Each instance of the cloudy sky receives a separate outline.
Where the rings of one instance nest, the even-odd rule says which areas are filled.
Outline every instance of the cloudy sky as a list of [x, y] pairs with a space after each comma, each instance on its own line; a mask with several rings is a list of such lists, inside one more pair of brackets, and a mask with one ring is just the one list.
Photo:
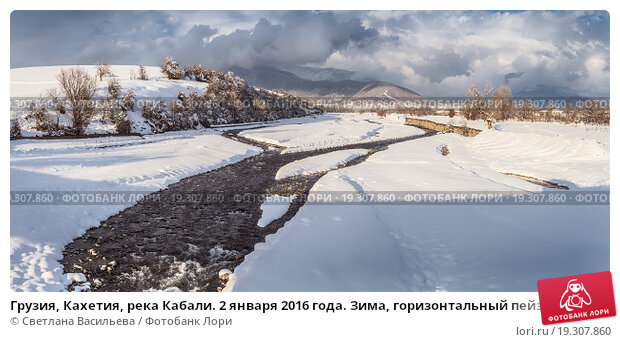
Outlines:
[[489, 83], [495, 87], [506, 85], [513, 89], [525, 89], [540, 86], [557, 88], [587, 96], [608, 96], [610, 73], [610, 20], [607, 12], [558, 11], [554, 12], [452, 12], [442, 11], [422, 12], [354, 11], [320, 12], [298, 11], [183, 11], [179, 12], [161, 11], [136, 12], [126, 11], [47, 12], [17, 11], [11, 14], [11, 67], [66, 64], [92, 64], [97, 61], [109, 61], [113, 64], [159, 65], [164, 56], [173, 55], [181, 65], [200, 64], [217, 68], [291, 64], [318, 67], [331, 67], [356, 71], [356, 79], [369, 78], [394, 82], [427, 96], [459, 96], [473, 79], [481, 84]]

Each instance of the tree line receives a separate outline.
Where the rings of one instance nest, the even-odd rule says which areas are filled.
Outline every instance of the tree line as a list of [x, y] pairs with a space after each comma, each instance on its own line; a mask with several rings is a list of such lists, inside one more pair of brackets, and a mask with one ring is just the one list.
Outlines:
[[584, 123], [588, 124], [609, 125], [610, 118], [609, 100], [596, 98], [589, 98], [561, 99], [549, 99], [513, 98], [512, 92], [508, 87], [502, 86], [494, 90], [489, 84], [482, 89], [473, 81], [465, 93], [465, 104], [462, 109], [465, 116], [468, 120], [479, 120], [502, 121], [510, 120], [540, 122]]
[[[130, 133], [133, 127], [127, 113], [139, 112], [154, 133], [206, 127], [216, 124], [267, 121], [322, 113], [321, 109], [309, 106], [300, 99], [281, 90], [272, 91], [250, 86], [241, 78], [230, 72], [223, 72], [211, 69], [204, 69], [199, 64], [186, 68], [181, 68], [172, 57], [166, 57], [159, 68], [166, 78], [172, 80], [192, 80], [209, 84], [203, 93], [179, 91], [176, 98], [170, 99], [154, 98], [144, 99], [138, 109], [135, 93], [131, 89], [123, 90], [117, 78], [109, 77], [105, 95], [95, 97], [98, 87], [98, 82], [104, 82], [104, 77], [113, 76], [110, 63], [96, 64], [95, 75], [91, 75], [81, 67], [62, 68], [56, 78], [60, 87], [48, 90], [48, 100], [41, 103], [32, 101], [25, 110], [24, 119], [33, 122], [33, 128], [49, 135], [84, 135], [88, 127], [96, 118], [105, 124], [113, 124], [118, 134]], [[137, 72], [131, 70], [130, 79], [149, 80], [145, 66], [140, 66]], [[18, 119], [11, 119], [11, 137], [21, 136], [21, 127]]]

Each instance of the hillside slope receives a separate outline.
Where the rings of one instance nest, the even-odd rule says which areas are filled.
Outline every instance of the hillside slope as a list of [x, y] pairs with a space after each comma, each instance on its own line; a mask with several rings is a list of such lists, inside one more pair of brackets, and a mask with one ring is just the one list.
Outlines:
[[[234, 75], [212, 71], [212, 78], [205, 83], [188, 79], [176, 80], [167, 79], [160, 71], [159, 67], [145, 67], [148, 76], [147, 80], [135, 79], [140, 66], [124, 65], [114, 65], [110, 67], [113, 74], [98, 81], [95, 97], [99, 100], [108, 98], [108, 85], [111, 80], [117, 80], [121, 88], [119, 98], [125, 96], [130, 89], [135, 99], [135, 109], [126, 112], [126, 117], [131, 124], [131, 132], [147, 134], [171, 130], [208, 127], [212, 125], [245, 122], [264, 121], [303, 116], [310, 114], [296, 99], [290, 96], [249, 86], [244, 80]], [[28, 116], [29, 104], [34, 101], [38, 106], [45, 106], [48, 110], [44, 113], [53, 121], [65, 127], [71, 126], [71, 118], [67, 115], [58, 113], [49, 103], [48, 90], [61, 88], [56, 78], [63, 68], [69, 68], [74, 66], [43, 66], [11, 69], [11, 118], [16, 120], [20, 125], [22, 136], [45, 135], [43, 134], [62, 135], [61, 133], [37, 130], [35, 122]], [[116, 124], [97, 111], [86, 129], [86, 134], [117, 133]], [[161, 100], [161, 110], [154, 113], [146, 120], [143, 114], [144, 106], [150, 104], [157, 109], [157, 104]], [[96, 75], [96, 67], [91, 65], [80, 66], [92, 76]], [[210, 82], [218, 88], [208, 99], [205, 95]], [[179, 118], [183, 119], [183, 124], [178, 123]]]

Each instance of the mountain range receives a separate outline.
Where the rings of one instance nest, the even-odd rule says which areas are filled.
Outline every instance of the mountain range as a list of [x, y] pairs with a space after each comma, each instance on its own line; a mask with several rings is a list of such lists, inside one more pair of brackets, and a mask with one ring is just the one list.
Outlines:
[[375, 98], [383, 97], [400, 99], [421, 98], [420, 94], [407, 88], [388, 82], [373, 80], [357, 80], [351, 79], [355, 73], [347, 70], [330, 68], [319, 68], [292, 66], [273, 67], [269, 66], [256, 66], [252, 68], [231, 67], [227, 69], [244, 79], [251, 85], [269, 89], [283, 89], [295, 96], [306, 97], [352, 97]]
[[[268, 89], [283, 89], [293, 95], [301, 97], [338, 97], [404, 99], [418, 99], [423, 97], [419, 93], [400, 85], [385, 81], [369, 79], [359, 79], [354, 71], [334, 68], [322, 68], [291, 65], [281, 65], [277, 66], [255, 66], [251, 68], [235, 67], [226, 68], [247, 81], [250, 85]], [[580, 96], [571, 89], [567, 87], [550, 86], [545, 84], [536, 84], [526, 88], [512, 89], [513, 97], [546, 98], [575, 98]]]

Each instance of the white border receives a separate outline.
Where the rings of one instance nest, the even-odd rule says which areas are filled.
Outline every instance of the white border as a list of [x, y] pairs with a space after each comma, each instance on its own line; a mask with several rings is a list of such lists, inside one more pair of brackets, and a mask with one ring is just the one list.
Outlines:
[[[511, 302], [526, 302], [539, 299], [536, 293], [298, 293], [225, 294], [209, 293], [139, 294], [131, 293], [111, 294], [15, 293], [9, 289], [9, 257], [4, 258], [5, 269], [1, 304], [6, 308], [0, 325], [9, 328], [4, 334], [7, 341], [19, 340], [110, 340], [116, 338], [124, 341], [132, 339], [165, 340], [189, 338], [199, 340], [225, 339], [240, 340], [254, 339], [263, 340], [346, 340], [433, 340], [445, 337], [462, 340], [476, 337], [480, 340], [525, 340], [526, 336], [516, 336], [515, 328], [541, 328], [539, 311], [501, 312], [482, 311], [472, 312], [452, 312], [448, 311], [403, 313], [363, 312], [324, 313], [282, 312], [263, 314], [252, 312], [227, 312], [226, 318], [233, 318], [233, 326], [224, 328], [202, 327], [185, 328], [169, 327], [45, 327], [31, 328], [10, 325], [10, 300], [46, 302], [53, 301], [60, 303], [64, 300], [83, 301], [129, 301], [160, 302], [164, 299], [215, 302], [221, 300], [245, 302], [281, 301], [285, 300], [336, 301], [348, 305], [351, 300], [379, 302], [497, 302], [503, 298]], [[204, 2], [199, 4], [190, 2], [152, 1], [145, 3], [112, 0], [98, 3], [92, 8], [83, 1], [70, 0], [61, 2], [36, 1], [3, 3], [3, 45], [6, 51], [2, 55], [3, 94], [9, 97], [10, 33], [10, 11], [17, 9], [143, 9], [148, 6], [154, 9], [180, 10], [187, 9], [332, 9], [336, 10], [365, 9], [464, 9], [496, 9], [505, 6], [509, 9], [604, 9], [610, 11], [611, 37], [611, 61], [616, 56], [618, 47], [617, 30], [618, 2], [592, 0], [575, 4], [564, 1], [535, 1], [527, 0], [509, 3], [493, 1], [458, 2], [429, 1], [416, 3], [400, 1], [370, 1], [340, 2], [320, 0], [311, 2], [269, 1]], [[2, 190], [6, 197], [2, 207], [3, 225], [6, 229], [2, 246], [2, 255], [9, 255], [9, 189], [9, 140], [5, 138], [2, 145], [4, 167], [2, 169]], [[612, 198], [611, 203], [611, 247], [618, 246], [618, 205], [615, 200], [617, 160], [613, 152], [617, 146], [617, 137], [611, 135]], [[616, 317], [558, 325], [563, 326], [612, 326], [612, 336], [620, 334], [620, 319]], [[611, 271], [619, 288], [618, 250], [611, 248]], [[616, 70], [615, 65], [611, 70], [612, 113], [616, 108], [614, 100], [618, 98]], [[160, 312], [154, 313], [144, 312], [142, 316], [171, 316]], [[611, 132], [617, 132], [617, 121], [612, 114]], [[0, 130], [7, 132], [9, 120], [3, 120]], [[87, 313], [84, 315], [104, 317], [105, 313]], [[565, 335], [539, 338], [566, 339]], [[611, 339], [598, 336], [589, 338], [595, 340]], [[217, 311], [211, 316], [216, 317], [220, 315]], [[181, 316], [194, 316], [181, 312]]]

